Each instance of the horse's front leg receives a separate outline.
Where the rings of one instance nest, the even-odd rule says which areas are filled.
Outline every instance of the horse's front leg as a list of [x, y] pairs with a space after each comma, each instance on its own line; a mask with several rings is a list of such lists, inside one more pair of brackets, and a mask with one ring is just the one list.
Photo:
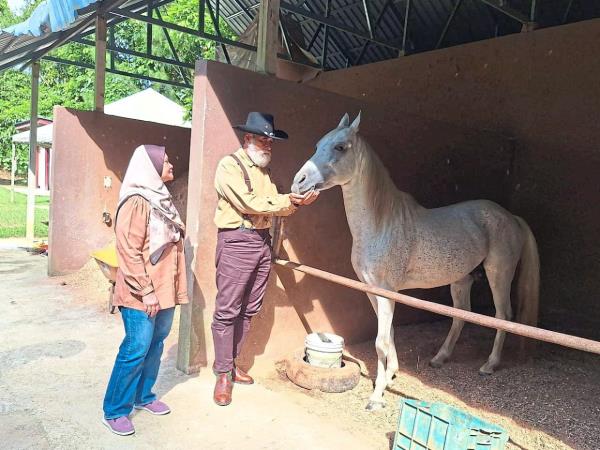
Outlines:
[[[388, 352], [385, 364], [386, 369], [385, 369], [387, 385], [389, 388], [392, 384], [395, 376], [399, 368], [399, 365], [395, 343], [393, 322], [390, 326], [390, 344], [388, 348]], [[372, 294], [367, 294], [375, 312], [377, 316], [378, 309], [377, 304], [377, 297]], [[392, 318], [394, 313], [395, 305], [395, 301], [391, 305], [391, 310]]]
[[378, 359], [377, 368], [377, 373], [374, 391], [369, 399], [366, 409], [371, 411], [383, 408], [385, 405], [383, 398], [383, 393], [388, 383], [386, 372], [386, 365], [387, 359], [390, 354], [390, 345], [393, 345], [390, 332], [391, 328], [395, 303], [387, 298], [376, 296], [377, 306], [378, 331], [375, 344]]

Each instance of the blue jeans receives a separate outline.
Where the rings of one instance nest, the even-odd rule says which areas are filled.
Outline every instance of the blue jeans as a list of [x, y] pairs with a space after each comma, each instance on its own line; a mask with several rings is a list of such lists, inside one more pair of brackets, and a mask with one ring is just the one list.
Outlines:
[[134, 405], [143, 405], [154, 401], [156, 397], [152, 390], [157, 378], [163, 347], [163, 342], [170, 332], [175, 309], [174, 307], [159, 311], [155, 317], [151, 318], [144, 312], [136, 309], [121, 307], [121, 312], [126, 335], [120, 346], [105, 395], [103, 407], [105, 420], [130, 415]]

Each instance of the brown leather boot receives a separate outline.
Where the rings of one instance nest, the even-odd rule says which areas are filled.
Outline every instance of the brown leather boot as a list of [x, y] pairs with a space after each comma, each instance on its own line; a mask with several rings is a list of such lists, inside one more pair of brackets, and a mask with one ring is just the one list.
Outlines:
[[213, 398], [215, 403], [220, 406], [226, 406], [230, 404], [232, 400], [232, 394], [233, 384], [231, 379], [231, 375], [228, 371], [227, 373], [218, 373], [215, 385]]
[[234, 367], [233, 372], [232, 370], [233, 376], [233, 381], [234, 383], [243, 384], [253, 384], [254, 382], [253, 378], [238, 367]]

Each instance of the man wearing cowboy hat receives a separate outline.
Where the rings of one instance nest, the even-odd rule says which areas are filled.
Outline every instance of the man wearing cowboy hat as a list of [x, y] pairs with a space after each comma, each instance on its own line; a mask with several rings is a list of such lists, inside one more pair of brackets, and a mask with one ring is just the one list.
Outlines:
[[214, 221], [219, 229], [216, 253], [216, 281], [218, 290], [212, 326], [215, 354], [213, 369], [217, 377], [213, 398], [218, 405], [225, 406], [231, 402], [232, 383], [253, 384], [253, 379], [235, 365], [235, 359], [240, 353], [253, 316], [257, 314], [262, 304], [271, 267], [270, 229], [272, 216], [287, 216], [295, 212], [298, 206], [313, 203], [318, 196], [318, 192], [311, 192], [302, 196], [295, 194], [279, 194], [271, 179], [267, 167], [271, 159], [273, 141], [289, 138], [286, 132], [275, 129], [273, 115], [250, 111], [245, 125], [233, 126], [244, 133], [243, 147], [221, 160], [216, 168], [215, 187], [219, 197]]

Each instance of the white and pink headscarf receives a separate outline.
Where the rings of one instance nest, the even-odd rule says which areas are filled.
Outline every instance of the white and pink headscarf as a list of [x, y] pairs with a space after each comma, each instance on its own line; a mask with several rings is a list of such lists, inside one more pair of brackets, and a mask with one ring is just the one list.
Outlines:
[[151, 209], [149, 226], [150, 262], [155, 265], [168, 244], [179, 241], [185, 228], [178, 212], [172, 201], [172, 197], [161, 178], [165, 151], [165, 147], [150, 145], [142, 145], [136, 148], [131, 158], [120, 190], [115, 223], [118, 218], [118, 211], [128, 198], [135, 195], [140, 195], [150, 203]]

